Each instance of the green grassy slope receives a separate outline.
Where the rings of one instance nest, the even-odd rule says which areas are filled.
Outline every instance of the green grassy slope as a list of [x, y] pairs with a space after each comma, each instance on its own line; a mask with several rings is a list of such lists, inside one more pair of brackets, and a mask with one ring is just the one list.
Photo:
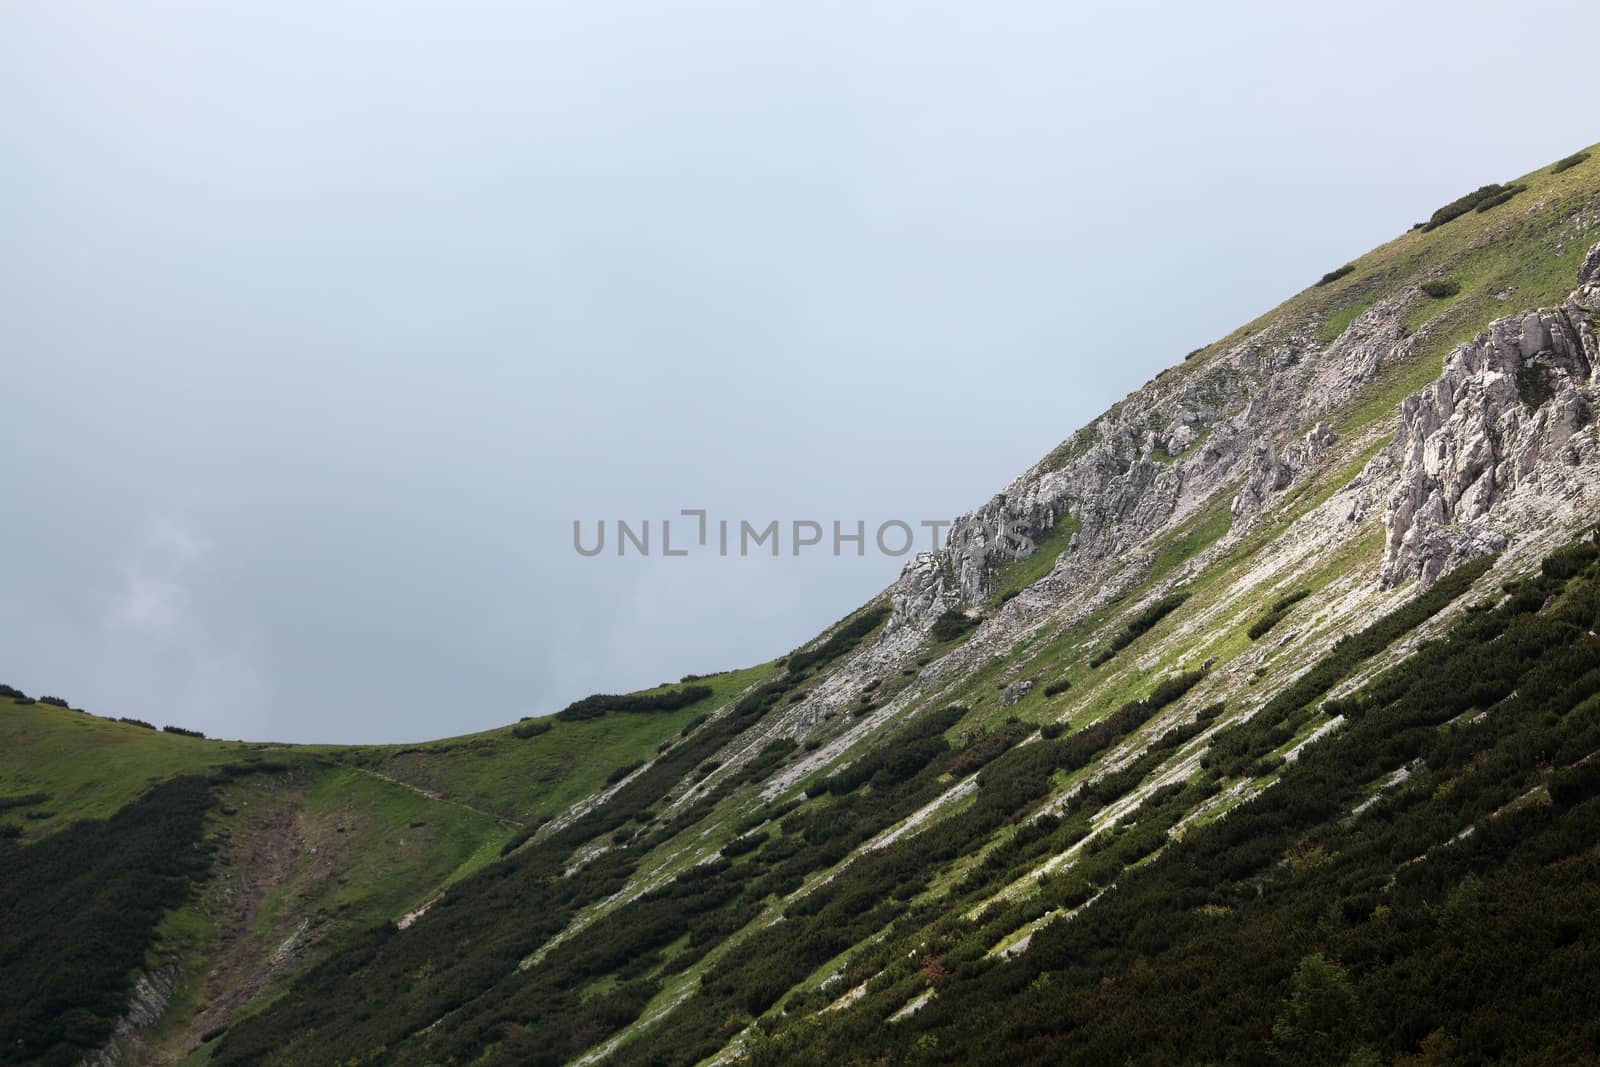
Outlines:
[[[1263, 1047], [1313, 944], [1375, 1005], [1392, 989], [1432, 995], [1355, 958], [1373, 943], [1408, 960], [1412, 945], [1338, 934], [1343, 901], [1399, 877], [1406, 844], [1460, 830], [1466, 811], [1549, 787], [1553, 768], [1523, 757], [1559, 750], [1558, 776], [1580, 766], [1595, 707], [1528, 703], [1532, 718], [1486, 740], [1496, 777], [1474, 785], [1474, 756], [1432, 719], [1451, 684], [1370, 705], [1329, 704], [1438, 633], [1457, 600], [1494, 600], [1504, 576], [1465, 571], [1427, 593], [1373, 590], [1382, 526], [1373, 514], [1318, 554], [1281, 560], [1279, 537], [1345, 485], [1374, 454], [1399, 398], [1436, 375], [1444, 352], [1497, 316], [1564, 298], [1580, 256], [1600, 235], [1600, 151], [1559, 175], [1543, 168], [1507, 203], [1397, 238], [1230, 336], [1335, 337], [1370, 306], [1395, 306], [1416, 344], [1330, 417], [1341, 438], [1324, 465], [1236, 530], [1223, 486], [1134, 553], [1149, 561], [1119, 598], [1066, 626], [1034, 632], [956, 674], [923, 669], [972, 638], [970, 632], [909, 654], [796, 736], [792, 722], [766, 732], [795, 701], [834, 682], [831, 656], [788, 671], [775, 663], [707, 678], [714, 694], [676, 712], [612, 713], [521, 739], [508, 727], [422, 745], [293, 748], [266, 752], [37, 716], [0, 731], [25, 754], [0, 765], [0, 795], [47, 791], [58, 814], [28, 823], [20, 808], [0, 815], [32, 836], [127, 803], [152, 779], [249, 755], [290, 762], [291, 773], [231, 782], [209, 828], [228, 845], [222, 870], [243, 876], [285, 812], [301, 842], [249, 916], [244, 963], [269, 956], [309, 918], [334, 954], [307, 953], [257, 989], [242, 1019], [224, 1008], [240, 931], [209, 896], [169, 914], [164, 947], [196, 974], [224, 959], [221, 984], [185, 986], [159, 1040], [171, 1051], [231, 1019], [232, 1032], [205, 1045], [195, 1062], [565, 1063], [602, 1055], [615, 1063], [694, 1064], [745, 1044], [767, 1060], [973, 1062], [1002, 1034], [1013, 1059], [1073, 1055], [1059, 1018], [1094, 1034], [1112, 1063], [1141, 1055], [1116, 1035], [1142, 1033], [1141, 995], [1167, 1020], [1211, 1011], [1210, 960], [1239, 973], [1239, 999], [1216, 1012]], [[1600, 583], [1592, 553], [1550, 581], [1523, 583], [1496, 619], [1547, 639], [1516, 666], [1526, 702], [1545, 699], [1553, 683], [1594, 688], [1593, 641], [1572, 628]], [[1337, 818], [1417, 750], [1440, 760], [1373, 838], [1346, 834]], [[1407, 1018], [1401, 1044], [1382, 1045], [1371, 1017], [1345, 1017], [1349, 1055], [1380, 1046], [1392, 1058], [1448, 1048], [1469, 1023], [1441, 1010], [1438, 1036]], [[1307, 765], [1341, 761], [1334, 788], [1296, 768], [1298, 745], [1365, 712], [1394, 726], [1399, 742], [1364, 729]], [[1046, 574], [1078, 525], [1067, 518], [1032, 557], [1005, 565], [986, 614]], [[611, 799], [496, 861], [502, 844], [601, 790], [617, 771], [661, 755]], [[1181, 586], [1190, 597], [1097, 666], [1094, 657], [1150, 604]], [[1076, 942], [1059, 920], [1124, 883], [1145, 894], [1096, 902], [1112, 918]], [[1404, 897], [1410, 930], [1450, 904], [1455, 882]], [[1584, 876], [1565, 853], [1524, 863], [1515, 878]], [[449, 883], [447, 900], [403, 933], [389, 921]], [[1259, 814], [1278, 812], [1279, 798], [1317, 810], [1289, 835]], [[1288, 593], [1306, 590], [1269, 633], [1253, 641], [1248, 627]], [[1171, 854], [1207, 871], [1207, 887], [1168, 884]], [[1003, 1003], [1027, 1003], [1031, 1036], [1007, 1028]], [[1490, 638], [1471, 636], [1457, 663], [1491, 661]], [[1572, 823], [1565, 815], [1531, 829], [1557, 848]], [[104, 775], [89, 755], [115, 743], [130, 754]], [[1168, 384], [1204, 368], [1213, 345], [1162, 376]], [[1248, 821], [1273, 848], [1253, 851], [1228, 833]], [[1212, 1060], [1251, 1059], [1213, 1033]], [[1438, 675], [1434, 647], [1406, 668]], [[926, 1025], [884, 1021], [917, 1006]], [[1420, 284], [1443, 279], [1458, 289], [1429, 297]], [[1519, 881], [1495, 887], [1517, 908]], [[1361, 641], [1333, 646], [1378, 619]], [[1201, 854], [1172, 847], [1193, 834]], [[1017, 701], [1016, 680], [1040, 682]]]
[[[329, 751], [335, 758], [522, 824], [561, 813], [575, 802], [603, 787], [611, 773], [647, 759], [691, 724], [766, 677], [775, 665], [769, 663], [699, 679], [713, 691], [710, 696], [673, 712], [609, 713], [598, 719], [574, 722], [549, 719], [551, 730], [528, 738], [516, 738], [509, 727], [446, 739], [419, 746], [366, 746]], [[639, 695], [653, 695], [675, 685], [642, 691]]]
[[29, 837], [55, 832], [77, 818], [105, 818], [136, 799], [150, 784], [187, 773], [204, 773], [255, 754], [255, 745], [197, 739], [154, 731], [40, 703], [22, 704], [0, 701], [0, 797], [44, 792], [48, 799], [24, 809], [0, 810], [0, 825], [17, 826]]
[[[176, 975], [166, 1015], [142, 1040], [142, 1055], [169, 1062], [181, 1058], [218, 1026], [271, 1002], [284, 982], [364, 930], [392, 923], [497, 858], [519, 822], [553, 814], [600, 787], [617, 767], [639, 762], [773, 669], [769, 664], [703, 679], [712, 695], [684, 708], [666, 713], [614, 713], [582, 722], [554, 722], [546, 733], [523, 740], [507, 727], [419, 746], [292, 746], [216, 741], [160, 732], [42, 703], [0, 704], [0, 801], [0, 829], [17, 848], [52, 839], [78, 822], [93, 827], [181, 775], [212, 776], [204, 842], [215, 860], [182, 901], [162, 914], [142, 963], [143, 973]], [[264, 767], [269, 771], [229, 777], [226, 767]], [[85, 1039], [103, 1040], [104, 1029], [89, 1029]]]

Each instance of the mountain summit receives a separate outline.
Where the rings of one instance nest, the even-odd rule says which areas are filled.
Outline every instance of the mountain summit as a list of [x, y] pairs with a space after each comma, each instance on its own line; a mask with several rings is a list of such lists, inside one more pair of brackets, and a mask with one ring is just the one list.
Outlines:
[[1527, 176], [1477, 189], [1225, 337], [1196, 349], [1082, 429], [952, 528], [943, 549], [916, 556], [888, 589], [807, 645], [759, 666], [584, 701], [492, 731], [415, 746], [300, 746], [206, 740], [180, 728], [97, 717], [7, 688], [0, 721], [0, 955], [9, 991], [0, 1010], [0, 1064], [364, 1064], [1317, 1063], [1595, 1062], [1600, 1054], [1591, 978], [1600, 968], [1600, 438], [1600, 150], [1585, 150]]

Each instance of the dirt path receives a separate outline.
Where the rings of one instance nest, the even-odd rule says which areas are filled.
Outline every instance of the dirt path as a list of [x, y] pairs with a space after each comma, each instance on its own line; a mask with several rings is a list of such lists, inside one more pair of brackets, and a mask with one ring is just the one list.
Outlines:
[[340, 765], [394, 785], [407, 789], [432, 801], [450, 804], [484, 817], [491, 819], [503, 826], [514, 829], [521, 829], [526, 826], [523, 822], [486, 811], [464, 802], [446, 797], [439, 793], [416, 785], [377, 771], [351, 764], [341, 763]]

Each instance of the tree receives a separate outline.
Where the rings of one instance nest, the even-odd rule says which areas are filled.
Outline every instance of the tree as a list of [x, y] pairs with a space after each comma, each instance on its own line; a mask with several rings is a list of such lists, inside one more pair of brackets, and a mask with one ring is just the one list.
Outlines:
[[1356, 995], [1345, 970], [1319, 953], [1312, 953], [1301, 958], [1291, 978], [1289, 993], [1271, 1029], [1282, 1062], [1297, 1064], [1338, 1064], [1343, 1062], [1353, 1043], [1351, 1031], [1357, 1004]]

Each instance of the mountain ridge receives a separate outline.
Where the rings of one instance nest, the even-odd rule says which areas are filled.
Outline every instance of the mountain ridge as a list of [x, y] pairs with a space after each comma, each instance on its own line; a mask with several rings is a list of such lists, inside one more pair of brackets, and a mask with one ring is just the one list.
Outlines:
[[[1051, 915], [1094, 906], [1117, 882], [1076, 883], [1074, 871], [1126, 857], [1123, 875], [1270, 791], [1302, 753], [1357, 723], [1358, 695], [1482, 616], [1495, 581], [1527, 589], [1542, 560], [1595, 523], [1600, 490], [1594, 415], [1600, 270], [1600, 163], [1587, 159], [1518, 179], [1514, 196], [1399, 237], [1146, 383], [953, 525], [943, 551], [915, 556], [887, 590], [780, 662], [713, 678], [714, 695], [667, 714], [617, 712], [522, 737], [497, 731], [418, 746], [244, 746], [164, 737], [229, 800], [247, 795], [228, 766], [291, 761], [245, 779], [254, 784], [300, 773], [335, 806], [351, 772], [377, 777], [358, 812], [402, 841], [445, 802], [484, 807], [484, 820], [453, 823], [459, 841], [390, 849], [404, 890], [380, 895], [356, 867], [366, 853], [346, 847], [327, 875], [359, 885], [339, 910], [285, 909], [271, 932], [293, 947], [251, 1006], [196, 1027], [140, 1002], [165, 1042], [123, 1028], [101, 1061], [294, 1062], [377, 1057], [398, 1062], [705, 1062], [747, 1051], [763, 1063], [805, 1058], [785, 1037], [868, 1008], [904, 1022], [944, 996], [946, 956], [915, 944], [991, 937], [957, 983], [994, 983], [997, 962], [1024, 959]], [[523, 798], [534, 754], [605, 735], [614, 769], [574, 755], [536, 805]], [[818, 966], [768, 979], [749, 946], [768, 944], [788, 923], [827, 945], [796, 955]], [[192, 975], [217, 949], [197, 933], [176, 960], [149, 955], [140, 974], [190, 973], [187, 1009], [205, 997]], [[375, 983], [388, 994], [386, 1009], [338, 1021], [354, 990]], [[907, 975], [876, 946], [909, 942], [922, 970]], [[1583, 563], [1548, 595], [1554, 603], [1590, 581]], [[6, 794], [40, 785], [3, 764]], [[299, 848], [309, 847], [314, 820], [300, 814]], [[307, 901], [339, 899], [311, 880]], [[19, 829], [67, 831], [47, 817]]]

